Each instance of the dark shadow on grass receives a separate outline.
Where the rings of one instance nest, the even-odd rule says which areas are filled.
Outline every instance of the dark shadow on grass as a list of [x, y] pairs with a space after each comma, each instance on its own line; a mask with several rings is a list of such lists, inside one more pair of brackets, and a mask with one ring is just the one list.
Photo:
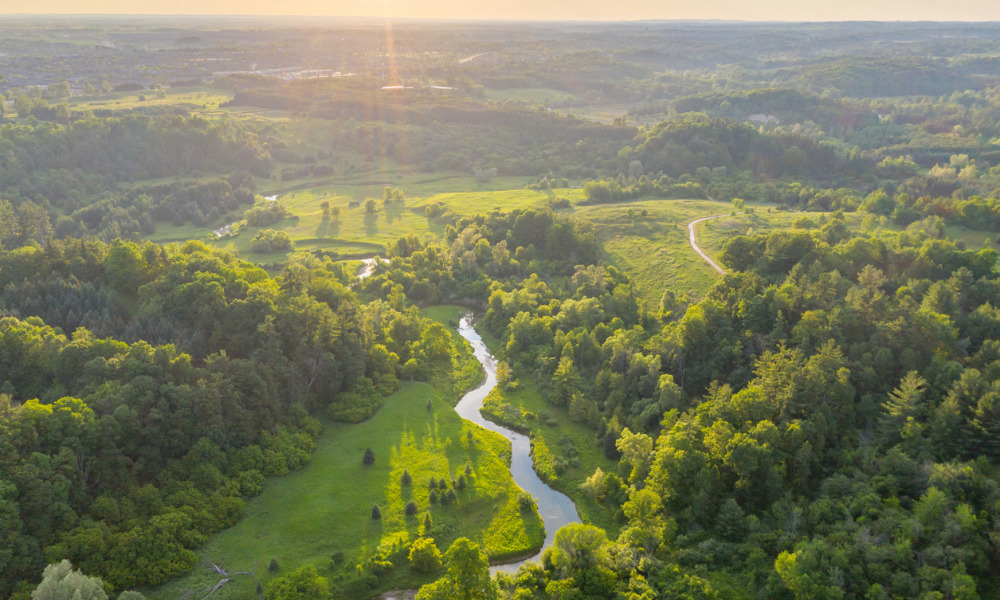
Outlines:
[[387, 223], [390, 224], [394, 222], [397, 218], [401, 218], [403, 213], [404, 205], [399, 202], [389, 202], [384, 204]]
[[364, 219], [364, 225], [367, 236], [371, 237], [377, 235], [379, 231], [377, 225], [378, 213], [366, 213]]
[[321, 221], [316, 231], [316, 236], [319, 238], [324, 238], [330, 236], [330, 219], [328, 216], [324, 216]]

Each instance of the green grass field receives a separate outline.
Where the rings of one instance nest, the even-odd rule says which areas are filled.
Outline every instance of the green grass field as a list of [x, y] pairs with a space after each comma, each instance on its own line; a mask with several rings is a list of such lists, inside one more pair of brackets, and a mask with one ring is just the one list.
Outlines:
[[[267, 572], [270, 560], [275, 557], [284, 573], [310, 562], [347, 597], [398, 587], [411, 587], [435, 577], [414, 574], [403, 560], [372, 589], [358, 582], [355, 567], [382, 548], [400, 547], [421, 535], [425, 510], [431, 513], [433, 526], [429, 534], [444, 551], [455, 538], [465, 536], [481, 544], [491, 557], [516, 556], [541, 546], [545, 534], [538, 513], [522, 513], [518, 504], [519, 490], [509, 473], [510, 444], [505, 438], [462, 420], [451, 408], [454, 398], [444, 397], [438, 385], [405, 382], [400, 390], [387, 398], [382, 409], [369, 420], [359, 424], [328, 423], [316, 441], [316, 450], [310, 463], [302, 470], [266, 482], [262, 495], [247, 502], [245, 514], [235, 526], [216, 535], [198, 552], [202, 565], [219, 564], [230, 570], [251, 571], [265, 582], [275, 574]], [[458, 501], [450, 506], [428, 503], [430, 477], [450, 479], [463, 473], [468, 462], [474, 473], [466, 490], [458, 492]], [[214, 583], [219, 578], [207, 569], [198, 567], [194, 573], [148, 593], [152, 597], [167, 600]], [[215, 594], [219, 597], [248, 597], [254, 586], [248, 577]], [[447, 323], [462, 313], [457, 307], [440, 307], [424, 313]], [[413, 499], [421, 512], [412, 518], [404, 515], [405, 503]], [[365, 447], [371, 447], [377, 460], [371, 467], [362, 464]], [[400, 479], [405, 468], [413, 478], [412, 486], [402, 486]], [[370, 516], [373, 504], [379, 504], [383, 518], [374, 521]], [[468, 385], [470, 378], [482, 374], [465, 372], [459, 377]], [[343, 560], [333, 565], [330, 558], [342, 552]], [[471, 430], [473, 443], [466, 437]]]
[[[381, 197], [384, 184], [375, 180], [324, 185], [302, 189], [292, 188], [265, 188], [263, 195], [275, 195], [293, 217], [267, 227], [288, 232], [298, 250], [323, 249], [347, 256], [383, 253], [387, 244], [404, 235], [413, 234], [423, 237], [436, 238], [443, 234], [448, 215], [470, 215], [488, 212], [494, 208], [505, 210], [542, 206], [551, 201], [553, 194], [522, 189], [496, 189], [524, 182], [510, 179], [483, 184], [476, 184], [471, 176], [411, 174], [390, 182], [409, 193], [403, 205], [382, 203]], [[246, 259], [262, 264], [286, 261], [287, 253], [257, 254], [250, 252], [252, 239], [261, 228], [243, 227], [236, 236], [214, 239], [211, 229], [242, 220], [242, 211], [210, 226], [158, 224], [156, 232], [145, 239], [163, 243], [199, 239], [214, 247], [236, 252]], [[431, 219], [424, 215], [424, 206], [435, 201], [446, 208], [445, 218]], [[339, 216], [323, 219], [321, 204], [324, 200], [340, 210]], [[367, 214], [362, 200], [367, 197], [375, 197], [377, 209], [374, 214]], [[558, 190], [556, 196], [577, 199], [580, 190]], [[414, 190], [427, 195], [416, 197]]]
[[[704, 200], [674, 200], [650, 199], [618, 204], [580, 205], [584, 197], [581, 189], [560, 189], [549, 191], [503, 188], [519, 182], [510, 179], [477, 185], [470, 177], [440, 176], [423, 184], [414, 179], [400, 183], [408, 195], [403, 206], [385, 205], [378, 199], [376, 214], [368, 214], [362, 203], [352, 208], [350, 203], [359, 201], [358, 190], [342, 184], [302, 189], [270, 190], [294, 217], [269, 226], [289, 233], [297, 250], [324, 249], [346, 257], [383, 253], [387, 244], [404, 235], [411, 234], [430, 239], [439, 239], [451, 217], [484, 214], [494, 209], [509, 210], [548, 206], [557, 198], [569, 200], [571, 208], [562, 208], [557, 212], [592, 221], [597, 236], [610, 261], [632, 277], [639, 294], [647, 305], [656, 306], [665, 288], [698, 296], [706, 292], [716, 279], [716, 273], [688, 247], [686, 223], [695, 218], [728, 212], [729, 204]], [[237, 235], [217, 240], [211, 237], [211, 228], [188, 225], [177, 227], [161, 224], [149, 239], [159, 242], [169, 242], [200, 239], [215, 247], [233, 251], [258, 264], [284, 263], [288, 253], [258, 254], [250, 252], [251, 241], [260, 228], [242, 227]], [[710, 222], [699, 227], [699, 237], [706, 235], [705, 248], [710, 251], [721, 249], [723, 230], [716, 231]], [[435, 202], [445, 209], [444, 217], [433, 219], [424, 216], [424, 207]], [[340, 210], [339, 216], [324, 220], [320, 205], [324, 200]], [[380, 196], [383, 185], [378, 184], [367, 191]], [[242, 215], [232, 215], [229, 222], [238, 222]]]
[[729, 204], [704, 200], [665, 200], [651, 199], [625, 203], [581, 207], [579, 212], [593, 223], [597, 237], [607, 253], [610, 261], [632, 278], [637, 292], [647, 307], [656, 308], [665, 289], [701, 297], [717, 280], [718, 274], [689, 247], [687, 223], [694, 219], [728, 212]]
[[[210, 111], [218, 109], [219, 104], [229, 100], [231, 95], [206, 87], [168, 88], [162, 98], [157, 98], [155, 90], [101, 93], [87, 96], [75, 96], [69, 99], [67, 103], [72, 110], [120, 110], [154, 106], [175, 106], [196, 110], [204, 109]], [[140, 96], [145, 99], [140, 101]]]

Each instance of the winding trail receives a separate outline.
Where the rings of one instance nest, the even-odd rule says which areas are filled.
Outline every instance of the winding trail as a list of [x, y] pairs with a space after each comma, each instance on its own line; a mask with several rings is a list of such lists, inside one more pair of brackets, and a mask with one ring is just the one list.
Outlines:
[[462, 417], [489, 430], [500, 434], [511, 441], [511, 475], [518, 486], [535, 498], [539, 514], [542, 518], [546, 535], [543, 546], [533, 555], [502, 564], [491, 565], [490, 570], [494, 574], [498, 571], [514, 574], [523, 562], [537, 559], [542, 552], [552, 544], [556, 531], [564, 525], [581, 521], [575, 506], [569, 497], [551, 488], [540, 479], [534, 470], [529, 436], [516, 432], [486, 419], [481, 412], [483, 401], [497, 384], [495, 358], [491, 355], [482, 339], [473, 327], [471, 316], [467, 315], [460, 320], [459, 332], [471, 345], [476, 359], [480, 362], [487, 376], [481, 385], [464, 395], [454, 409]]
[[720, 218], [729, 215], [716, 215], [714, 216], [704, 217], [692, 221], [688, 224], [689, 236], [689, 241], [692, 248], [712, 267], [719, 273], [724, 275], [727, 272], [721, 267], [702, 250], [696, 243], [695, 226], [697, 224], [704, 221]]

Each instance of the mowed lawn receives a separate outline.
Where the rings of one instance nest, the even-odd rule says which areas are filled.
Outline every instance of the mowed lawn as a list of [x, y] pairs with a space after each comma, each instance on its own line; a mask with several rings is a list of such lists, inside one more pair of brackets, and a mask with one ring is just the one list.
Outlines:
[[[248, 501], [244, 517], [233, 527], [213, 537], [198, 553], [202, 565], [218, 564], [232, 570], [253, 572], [265, 582], [276, 574], [268, 572], [268, 564], [274, 557], [281, 567], [279, 573], [285, 573], [311, 562], [335, 585], [357, 590], [355, 565], [369, 557], [381, 546], [400, 546], [419, 537], [426, 510], [434, 522], [430, 534], [444, 551], [456, 537], [466, 536], [481, 544], [492, 557], [514, 556], [541, 545], [545, 534], [537, 512], [522, 513], [518, 504], [519, 489], [512, 481], [508, 467], [510, 445], [505, 439], [462, 420], [431, 385], [419, 382], [403, 384], [401, 389], [386, 399], [384, 407], [371, 419], [359, 424], [328, 424], [318, 438], [312, 462], [300, 471], [268, 480], [261, 496]], [[428, 503], [430, 477], [450, 479], [463, 473], [467, 463], [474, 469], [467, 488], [459, 492], [457, 502], [447, 506]], [[189, 590], [202, 588], [220, 579], [201, 566], [193, 574], [152, 592], [154, 598], [176, 598]], [[413, 585], [427, 579], [414, 573], [403, 562], [379, 582], [378, 589]], [[225, 596], [241, 597], [254, 589], [250, 578], [233, 584]], [[419, 515], [406, 518], [403, 508], [412, 499], [419, 506]], [[366, 447], [373, 448], [376, 464], [366, 467], [362, 461]], [[411, 486], [402, 486], [401, 477], [405, 468], [414, 478]], [[372, 505], [380, 505], [382, 519], [371, 519]], [[330, 562], [340, 552], [344, 560]], [[471, 431], [473, 436], [471, 445], [466, 434]]]

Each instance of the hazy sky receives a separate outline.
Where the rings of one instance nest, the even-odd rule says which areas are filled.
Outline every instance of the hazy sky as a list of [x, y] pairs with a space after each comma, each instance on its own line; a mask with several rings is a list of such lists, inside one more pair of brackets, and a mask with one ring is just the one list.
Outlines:
[[937, 0], [837, 0], [818, 2], [806, 0], [491, 0], [484, 2], [473, 0], [33, 0], [29, 2], [1, 0], [0, 13], [95, 13], [118, 14], [213, 14], [306, 15], [488, 19], [589, 20], [680, 19], [799, 20], [966, 20], [971, 21], [1000, 20], [1000, 0], [966, 0], [954, 3]]

